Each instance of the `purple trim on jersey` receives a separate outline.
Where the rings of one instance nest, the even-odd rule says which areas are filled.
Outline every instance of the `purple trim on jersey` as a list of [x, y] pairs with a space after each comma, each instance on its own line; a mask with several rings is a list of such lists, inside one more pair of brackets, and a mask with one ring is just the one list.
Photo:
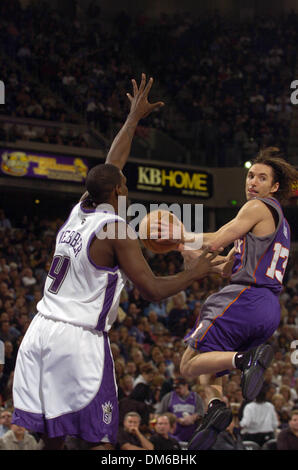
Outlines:
[[98, 265], [91, 259], [90, 254], [90, 247], [93, 240], [96, 236], [96, 233], [98, 233], [104, 225], [105, 225], [112, 222], [119, 221], [117, 220], [119, 219], [116, 218], [109, 220], [101, 222], [101, 223], [97, 229], [93, 232], [88, 241], [87, 248], [87, 256], [89, 261], [96, 269], [111, 272], [116, 272], [119, 268], [118, 264], [113, 268], [105, 266]]
[[80, 438], [89, 442], [100, 442], [106, 435], [111, 443], [115, 444], [117, 439], [119, 419], [117, 392], [114, 379], [114, 368], [112, 356], [110, 350], [107, 333], [103, 333], [104, 337], [104, 351], [105, 357], [103, 375], [99, 389], [92, 401], [87, 406], [80, 410], [64, 414], [52, 419], [46, 419], [43, 414], [29, 412], [15, 408], [12, 420], [14, 424], [22, 426], [33, 432], [45, 433], [49, 438], [61, 437], [69, 435]]
[[290, 241], [291, 239], [291, 229], [288, 222], [286, 218], [284, 216], [284, 221], [288, 229], [289, 237]]
[[259, 198], [262, 199], [268, 199], [275, 203], [282, 211], [282, 207], [280, 202], [275, 198], [271, 197], [266, 197], [268, 198]]
[[95, 326], [95, 329], [99, 331], [103, 331], [105, 327], [105, 324], [107, 316], [110, 310], [113, 303], [116, 288], [118, 279], [118, 274], [110, 274], [109, 272], [108, 277], [108, 281], [106, 289], [103, 307], [101, 312], [100, 313], [96, 328]]
[[86, 201], [82, 201], [80, 204], [80, 208], [82, 211], [83, 212], [87, 214], [88, 213], [95, 213], [93, 212], [104, 213], [115, 214], [114, 212], [106, 210], [99, 210], [97, 207], [93, 209], [88, 209], [83, 207], [83, 203]]
[[84, 201], [83, 200], [80, 204], [80, 208], [82, 212], [87, 213], [85, 214], [94, 213], [96, 210], [96, 208], [92, 209], [88, 209], [83, 207], [83, 205]]

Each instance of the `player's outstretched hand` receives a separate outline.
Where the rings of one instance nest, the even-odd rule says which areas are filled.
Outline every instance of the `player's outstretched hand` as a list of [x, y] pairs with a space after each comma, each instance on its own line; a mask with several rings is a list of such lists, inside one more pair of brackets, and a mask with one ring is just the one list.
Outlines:
[[146, 85], [146, 75], [142, 72], [141, 82], [138, 88], [136, 80], [132, 78], [133, 91], [133, 95], [127, 93], [128, 98], [131, 106], [129, 114], [139, 120], [148, 116], [151, 112], [164, 106], [164, 102], [160, 101], [153, 103], [149, 103], [148, 99], [148, 95], [152, 86], [153, 82], [153, 78], [151, 77]]
[[218, 272], [218, 266], [224, 263], [224, 257], [220, 257], [218, 260], [218, 252], [210, 252], [209, 248], [206, 248], [201, 251], [201, 254], [197, 258], [196, 262], [194, 262], [192, 269], [196, 271], [199, 279], [209, 274]]
[[232, 274], [232, 270], [234, 263], [234, 259], [229, 259], [226, 257], [222, 256], [223, 261], [222, 264], [214, 268], [214, 272], [218, 273], [219, 274], [224, 278], [230, 278]]
[[182, 247], [178, 250], [180, 251], [184, 261], [184, 269], [189, 270], [187, 269], [192, 269], [196, 263], [198, 258], [202, 253], [203, 250], [202, 249], [196, 250], [186, 250], [185, 251], [183, 243], [179, 246]]

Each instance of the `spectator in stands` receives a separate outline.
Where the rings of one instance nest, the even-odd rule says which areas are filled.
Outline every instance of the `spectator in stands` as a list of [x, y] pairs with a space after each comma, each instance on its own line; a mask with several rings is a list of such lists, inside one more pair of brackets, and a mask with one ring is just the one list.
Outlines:
[[168, 316], [166, 309], [166, 303], [165, 301], [162, 301], [158, 302], [151, 302], [145, 311], [149, 313], [148, 314], [153, 311], [157, 316], [157, 321], [161, 323], [165, 326], [167, 326], [168, 320]]
[[22, 282], [25, 287], [30, 287], [36, 284], [37, 280], [36, 279], [33, 275], [32, 269], [28, 268], [27, 268], [23, 270]]
[[1, 339], [0, 342], [0, 373], [2, 373], [5, 363], [5, 346], [3, 341]]
[[118, 386], [118, 394], [119, 400], [126, 397], [130, 395], [134, 387], [133, 384], [134, 380], [132, 375], [128, 374], [125, 374], [120, 380], [120, 382]]
[[128, 396], [121, 398], [119, 396], [119, 424], [122, 426], [125, 415], [129, 412], [136, 411], [141, 417], [140, 429], [143, 431], [147, 431], [149, 427], [149, 422], [151, 414], [154, 412], [154, 408], [151, 404], [146, 402], [146, 397], [143, 397], [142, 390], [138, 390], [137, 386]]
[[121, 450], [153, 450], [153, 444], [149, 441], [145, 435], [141, 433], [139, 428], [141, 421], [141, 417], [138, 413], [134, 412], [130, 412], [125, 415], [123, 424], [123, 428], [119, 430], [117, 441], [117, 447]]
[[5, 342], [6, 341], [11, 341], [14, 339], [14, 335], [11, 333], [11, 329], [10, 322], [7, 320], [2, 320], [0, 323], [0, 339]]
[[238, 414], [237, 416], [238, 409], [237, 411], [237, 407], [235, 410], [232, 410], [233, 414], [233, 418], [231, 422], [227, 428], [223, 431], [218, 434], [217, 439], [215, 443], [210, 450], [245, 450], [240, 434]]
[[280, 393], [275, 393], [272, 397], [272, 403], [274, 407], [278, 417], [279, 423], [279, 429], [283, 429], [283, 428], [287, 427], [287, 425], [289, 418], [288, 412], [286, 411], [284, 407], [286, 403], [284, 398], [283, 395], [279, 394]]
[[140, 373], [134, 381], [134, 387], [135, 387], [139, 384], [149, 385], [153, 378], [154, 377], [155, 369], [151, 364], [147, 364], [145, 363], [141, 365], [140, 369]]
[[266, 400], [266, 396], [267, 386], [263, 386], [255, 400], [249, 403], [244, 407], [243, 414], [240, 424], [242, 431], [242, 439], [248, 441], [253, 441], [262, 446], [266, 441], [275, 437], [275, 433], [278, 426], [278, 417], [273, 405]]
[[174, 380], [174, 390], [164, 395], [161, 401], [156, 408], [157, 413], [172, 412], [177, 418], [177, 423], [175, 432], [173, 436], [179, 441], [184, 442], [188, 441], [193, 434], [199, 421], [204, 413], [204, 405], [200, 396], [195, 392], [189, 390], [189, 386], [186, 380], [182, 377], [179, 377]]
[[129, 301], [130, 303], [134, 303], [136, 306], [142, 310], [143, 310], [147, 307], [148, 303], [148, 301], [144, 300], [140, 295], [140, 294], [139, 290], [135, 287], [133, 287], [133, 288], [129, 295]]
[[4, 437], [2, 436], [11, 429], [11, 421], [12, 415], [11, 411], [10, 411], [6, 409], [2, 409], [0, 412], [0, 437]]
[[6, 228], [11, 229], [12, 227], [10, 219], [6, 216], [5, 211], [2, 209], [0, 209], [0, 228]]
[[133, 391], [136, 398], [146, 403], [147, 405], [151, 405], [155, 403], [155, 399], [152, 387], [151, 386], [152, 381], [156, 373], [156, 369], [153, 365], [149, 363], [144, 363], [140, 368], [140, 373], [134, 381], [133, 387], [134, 385]]
[[179, 294], [173, 296], [173, 307], [168, 314], [168, 318], [167, 322], [169, 330], [173, 336], [184, 337], [186, 331], [189, 314], [189, 312], [184, 300], [183, 295]]
[[14, 347], [12, 342], [10, 341], [5, 341], [4, 345], [5, 355], [5, 362], [3, 370], [3, 373], [8, 376], [9, 376], [12, 371], [14, 370], [16, 358], [14, 351]]
[[283, 408], [286, 412], [290, 413], [294, 405], [294, 402], [292, 398], [291, 389], [290, 387], [286, 385], [282, 385], [279, 390], [279, 394], [281, 394], [284, 398], [285, 404]]
[[23, 427], [12, 424], [11, 429], [4, 434], [0, 439], [0, 450], [39, 450], [42, 444], [41, 440], [39, 444], [32, 435], [28, 433], [28, 431]]
[[298, 409], [291, 411], [291, 417], [288, 423], [288, 427], [280, 431], [277, 438], [277, 450], [298, 450]]
[[162, 414], [158, 416], [157, 415], [154, 430], [155, 431], [150, 440], [154, 447], [154, 450], [180, 450], [181, 448], [178, 440], [170, 436], [171, 426], [169, 416]]

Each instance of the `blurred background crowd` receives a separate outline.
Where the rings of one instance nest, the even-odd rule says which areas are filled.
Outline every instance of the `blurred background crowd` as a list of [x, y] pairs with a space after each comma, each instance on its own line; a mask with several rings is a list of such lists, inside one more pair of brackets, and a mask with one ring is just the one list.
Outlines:
[[[155, 77], [154, 93], [166, 101], [167, 107], [146, 119], [145, 129], [139, 128], [140, 137], [146, 141], [153, 129], [166, 134], [190, 155], [193, 162], [213, 166], [228, 166], [232, 158], [240, 163], [251, 157], [260, 146], [275, 145], [286, 151], [292, 110], [290, 103], [289, 87], [296, 68], [297, 16], [294, 12], [277, 18], [262, 17], [234, 22], [215, 14], [203, 18], [189, 13], [161, 14], [152, 18], [142, 13], [134, 19], [122, 10], [108, 23], [98, 5], [91, 1], [85, 13], [74, 11], [72, 16], [67, 16], [52, 7], [50, 3], [41, 1], [29, 5], [23, 10], [17, 0], [5, 0], [0, 4], [1, 78], [7, 86], [6, 106], [1, 108], [0, 112], [17, 117], [72, 124], [85, 124], [97, 130], [110, 139], [121, 122], [126, 103], [127, 83], [143, 71]], [[85, 133], [66, 131], [62, 129], [28, 125], [24, 127], [6, 122], [0, 125], [0, 135], [11, 142], [20, 139], [49, 143], [87, 147], [90, 143]]]

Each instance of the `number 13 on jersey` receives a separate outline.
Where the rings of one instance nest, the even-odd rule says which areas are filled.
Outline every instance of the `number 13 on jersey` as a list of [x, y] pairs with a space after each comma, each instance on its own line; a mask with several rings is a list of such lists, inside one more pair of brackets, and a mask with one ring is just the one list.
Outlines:
[[[272, 279], [276, 278], [280, 283], [282, 283], [289, 256], [289, 250], [280, 243], [276, 242], [273, 248], [274, 252], [271, 263], [269, 267], [266, 272], [266, 276], [267, 276]], [[278, 269], [277, 268], [277, 264], [280, 258], [285, 260], [282, 264], [282, 270]]]

